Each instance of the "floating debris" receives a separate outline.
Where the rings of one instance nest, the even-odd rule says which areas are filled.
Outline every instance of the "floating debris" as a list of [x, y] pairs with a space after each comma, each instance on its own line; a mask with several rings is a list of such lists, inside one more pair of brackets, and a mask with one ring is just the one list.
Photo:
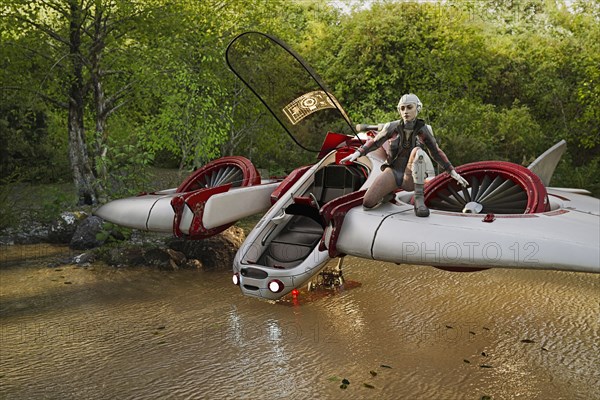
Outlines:
[[372, 375], [370, 376], [374, 376], [373, 377], [377, 376], [377, 372], [376, 372], [372, 370], [368, 372]]
[[467, 359], [463, 359], [463, 362], [468, 364], [472, 363]]
[[166, 329], [166, 326], [161, 326], [157, 327], [158, 330], [162, 330]]
[[476, 335], [476, 333], [472, 331], [469, 331], [469, 334], [474, 335]]
[[490, 331], [490, 329], [486, 327], [483, 327], [484, 330], [489, 331]]
[[371, 389], [375, 389], [376, 388], [372, 385], [367, 383], [363, 383], [364, 387]]
[[492, 400], [492, 397], [490, 396], [485, 395], [481, 397], [481, 400]]
[[486, 352], [481, 352], [481, 355], [485, 357], [487, 357], [488, 356]]
[[548, 348], [542, 347], [541, 348], [542, 351], [546, 351], [546, 352], [550, 350], [546, 349]]
[[349, 385], [350, 383], [350, 381], [345, 378], [342, 380], [342, 384]]
[[66, 281], [63, 283], [68, 285], [73, 283], [69, 281]]
[[387, 365], [381, 364], [380, 367], [390, 369], [392, 369], [392, 367]]
[[346, 389], [347, 387], [347, 385], [345, 384], [341, 384], [340, 387], [342, 389]]
[[535, 343], [535, 341], [530, 339], [522, 339], [521, 342], [524, 343]]
[[449, 329], [453, 329], [453, 327], [449, 325], [445, 325], [446, 328]]
[[327, 379], [330, 381], [335, 382], [340, 381], [340, 378], [336, 376], [332, 376]]
[[493, 366], [485, 364], [482, 364], [481, 363], [480, 368], [485, 368], [487, 369], [494, 368]]

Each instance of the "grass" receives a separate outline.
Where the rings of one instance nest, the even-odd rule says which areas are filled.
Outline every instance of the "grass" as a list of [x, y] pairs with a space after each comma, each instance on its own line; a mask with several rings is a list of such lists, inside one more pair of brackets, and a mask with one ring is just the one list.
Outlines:
[[17, 228], [24, 223], [31, 221], [35, 221], [43, 223], [48, 223], [56, 219], [61, 212], [71, 209], [77, 203], [77, 196], [72, 183], [40, 184], [15, 183], [0, 186], [0, 229], [13, 228]]

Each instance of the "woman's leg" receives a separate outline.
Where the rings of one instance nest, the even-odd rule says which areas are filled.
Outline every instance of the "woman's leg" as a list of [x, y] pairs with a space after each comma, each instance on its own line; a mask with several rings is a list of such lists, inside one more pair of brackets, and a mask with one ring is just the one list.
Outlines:
[[[427, 167], [425, 158], [427, 157], [426, 153], [419, 148], [415, 148], [411, 153], [408, 165], [411, 169], [412, 178], [414, 190], [414, 210], [416, 215], [420, 217], [427, 217], [430, 213], [424, 201], [424, 185], [427, 174]], [[407, 172], [408, 174], [409, 167], [407, 167]]]
[[366, 208], [373, 208], [382, 200], [384, 196], [394, 191], [398, 187], [394, 175], [392, 168], [386, 168], [375, 180], [366, 192], [363, 201], [363, 206]]
[[406, 168], [404, 172], [404, 176], [402, 185], [402, 189], [406, 191], [414, 191], [414, 182], [412, 170], [411, 168], [414, 162], [417, 152], [417, 148], [412, 150]]

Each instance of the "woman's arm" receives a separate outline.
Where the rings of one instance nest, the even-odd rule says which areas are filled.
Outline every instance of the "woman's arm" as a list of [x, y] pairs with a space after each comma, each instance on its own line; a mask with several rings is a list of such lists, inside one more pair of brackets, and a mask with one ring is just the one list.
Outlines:
[[437, 143], [429, 125], [425, 125], [418, 134], [419, 140], [427, 147], [429, 151], [432, 156], [441, 167], [446, 171], [450, 173], [454, 168], [446, 155], [440, 148]]
[[374, 138], [369, 138], [364, 145], [361, 146], [358, 150], [362, 157], [370, 152], [375, 150], [383, 145], [392, 135], [394, 131], [398, 125], [398, 121], [387, 122]]

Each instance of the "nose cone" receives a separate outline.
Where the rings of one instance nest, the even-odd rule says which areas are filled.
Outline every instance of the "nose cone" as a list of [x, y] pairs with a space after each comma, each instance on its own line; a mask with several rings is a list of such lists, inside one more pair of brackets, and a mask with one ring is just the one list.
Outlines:
[[161, 232], [172, 232], [173, 221], [174, 213], [170, 204], [171, 196], [147, 195], [116, 200], [106, 203], [94, 211], [94, 215], [108, 221], [124, 227]]

